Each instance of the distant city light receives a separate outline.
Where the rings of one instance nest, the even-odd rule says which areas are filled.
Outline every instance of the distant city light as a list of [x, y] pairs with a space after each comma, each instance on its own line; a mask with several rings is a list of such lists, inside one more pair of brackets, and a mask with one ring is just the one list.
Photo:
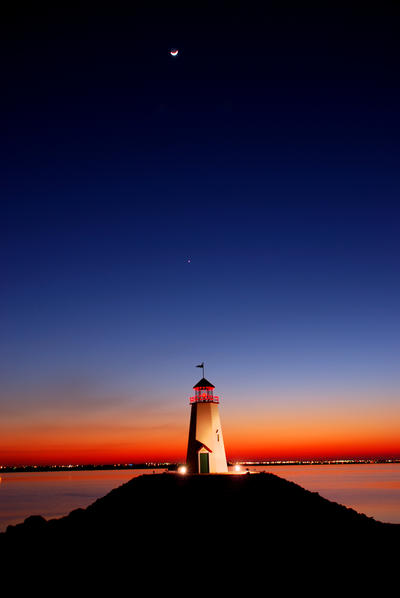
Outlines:
[[237, 472], [241, 471], [241, 466], [237, 464], [236, 464], [234, 468], [235, 471]]
[[187, 472], [187, 467], [185, 466], [181, 466], [180, 468], [179, 466], [178, 472], [181, 474], [186, 474]]

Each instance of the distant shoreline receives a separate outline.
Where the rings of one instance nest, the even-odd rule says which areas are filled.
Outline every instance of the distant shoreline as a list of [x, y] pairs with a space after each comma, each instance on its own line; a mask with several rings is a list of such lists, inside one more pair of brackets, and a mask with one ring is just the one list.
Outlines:
[[[80, 464], [58, 465], [38, 465], [16, 466], [0, 466], [0, 473], [19, 473], [42, 472], [81, 471], [102, 471], [125, 470], [136, 470], [141, 469], [145, 470], [158, 469], [173, 471], [179, 467], [182, 463], [160, 462], [155, 463], [123, 464]], [[303, 460], [297, 461], [293, 460], [283, 461], [229, 461], [228, 466], [240, 465], [242, 467], [259, 467], [313, 465], [344, 465], [377, 464], [400, 464], [400, 459], [360, 459], [358, 460], [346, 459], [330, 460]]]

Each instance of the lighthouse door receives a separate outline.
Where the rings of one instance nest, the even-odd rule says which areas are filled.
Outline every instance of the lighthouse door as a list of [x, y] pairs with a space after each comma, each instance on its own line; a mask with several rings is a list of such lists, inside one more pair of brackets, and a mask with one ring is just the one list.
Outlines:
[[200, 453], [200, 473], [209, 473], [209, 454], [207, 453]]

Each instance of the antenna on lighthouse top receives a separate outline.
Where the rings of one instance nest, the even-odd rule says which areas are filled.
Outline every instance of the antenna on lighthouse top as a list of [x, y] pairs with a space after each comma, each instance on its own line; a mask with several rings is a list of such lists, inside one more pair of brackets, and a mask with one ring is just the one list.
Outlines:
[[202, 364], [195, 366], [201, 368], [202, 368], [203, 372], [203, 378], [205, 377], [204, 374], [204, 362], [200, 363]]

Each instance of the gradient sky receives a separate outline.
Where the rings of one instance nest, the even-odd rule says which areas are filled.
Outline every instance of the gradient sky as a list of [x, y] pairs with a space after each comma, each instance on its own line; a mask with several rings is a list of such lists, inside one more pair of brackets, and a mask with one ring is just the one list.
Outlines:
[[[0, 464], [29, 463], [128, 462], [185, 458], [191, 389], [201, 372], [193, 367], [202, 360], [219, 396], [228, 459], [321, 457], [400, 456], [400, 406], [399, 151], [400, 147], [399, 13], [394, 6], [333, 8], [263, 2], [263, 11], [247, 2], [182, 6], [174, 2], [159, 10], [97, 3], [42, 10], [36, 6], [3, 15], [0, 34], [1, 64], [0, 363]], [[181, 50], [176, 60], [167, 51], [175, 46]]]

